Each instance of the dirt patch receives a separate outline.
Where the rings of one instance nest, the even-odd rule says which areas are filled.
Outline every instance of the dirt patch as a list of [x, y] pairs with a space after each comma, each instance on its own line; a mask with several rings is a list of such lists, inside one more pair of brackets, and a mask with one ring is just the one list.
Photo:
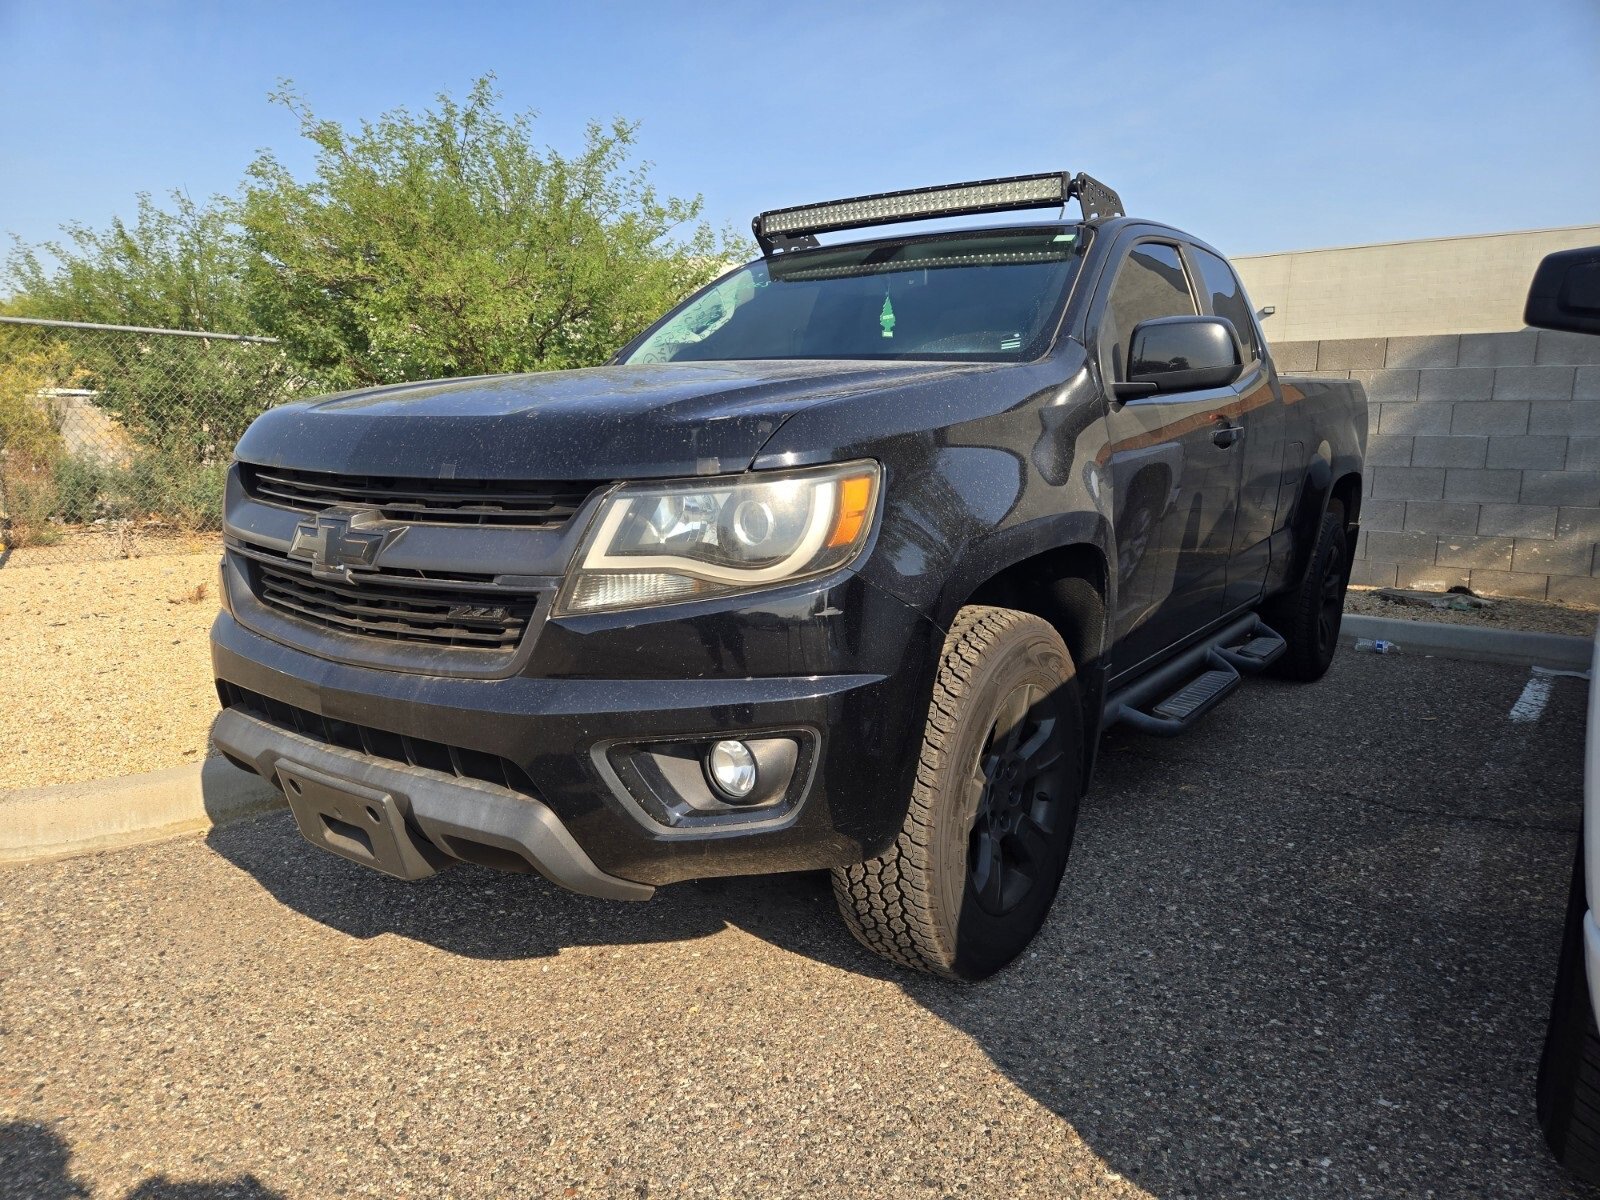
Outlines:
[[1423, 608], [1382, 599], [1373, 589], [1352, 588], [1347, 592], [1345, 608], [1347, 614], [1464, 625], [1585, 637], [1592, 637], [1596, 631], [1597, 612], [1538, 601], [1511, 599], [1492, 599], [1482, 608], [1466, 610]]
[[21, 551], [0, 572], [0, 789], [83, 781], [165, 768], [201, 760], [208, 752], [209, 728], [217, 707], [209, 657], [208, 628], [217, 610], [217, 548], [202, 552], [87, 563], [20, 567]]

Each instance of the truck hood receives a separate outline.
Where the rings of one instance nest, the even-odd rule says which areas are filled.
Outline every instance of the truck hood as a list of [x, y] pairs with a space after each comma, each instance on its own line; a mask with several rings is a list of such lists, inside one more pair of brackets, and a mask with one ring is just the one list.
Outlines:
[[744, 471], [782, 422], [811, 403], [993, 368], [995, 364], [937, 363], [873, 363], [814, 360], [765, 361], [616, 366], [538, 374], [493, 376], [382, 387], [281, 406], [256, 419], [237, 446], [239, 459], [260, 465], [349, 474], [486, 479], [582, 480], [704, 474]]

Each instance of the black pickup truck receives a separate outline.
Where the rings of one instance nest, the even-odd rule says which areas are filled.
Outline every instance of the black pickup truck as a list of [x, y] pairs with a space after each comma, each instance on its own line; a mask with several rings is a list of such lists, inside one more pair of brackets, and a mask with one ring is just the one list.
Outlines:
[[[461, 861], [542, 875], [592, 897], [645, 900], [656, 886], [697, 877], [829, 868], [845, 920], [859, 940], [897, 963], [956, 977], [983, 978], [1014, 958], [1040, 927], [1057, 893], [1101, 731], [1119, 721], [1156, 736], [1183, 732], [1254, 670], [1316, 680], [1332, 660], [1360, 510], [1367, 406], [1359, 384], [1279, 377], [1242, 286], [1223, 256], [1178, 229], [1123, 216], [1117, 195], [1088, 176], [1053, 173], [885, 194], [762, 213], [754, 225], [763, 256], [701, 290], [597, 369], [397, 385], [288, 405], [261, 416], [241, 440], [225, 497], [224, 609], [213, 629], [218, 745], [232, 762], [278, 783], [311, 842], [407, 880]], [[1042, 220], [818, 244], [817, 234], [1022, 209], [1056, 209]]]

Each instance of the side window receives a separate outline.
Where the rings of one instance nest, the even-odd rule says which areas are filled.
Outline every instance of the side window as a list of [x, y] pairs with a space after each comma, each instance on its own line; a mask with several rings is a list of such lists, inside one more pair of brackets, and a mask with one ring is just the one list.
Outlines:
[[1101, 320], [1100, 344], [1111, 346], [1111, 368], [1113, 379], [1125, 379], [1128, 343], [1132, 330], [1142, 321], [1167, 316], [1198, 315], [1178, 252], [1174, 246], [1146, 241], [1135, 246], [1119, 269]]
[[1192, 252], [1200, 277], [1203, 292], [1209, 296], [1209, 303], [1213, 314], [1227, 319], [1232, 322], [1239, 335], [1247, 363], [1260, 359], [1260, 350], [1250, 304], [1242, 286], [1226, 261], [1206, 251], [1193, 248]]

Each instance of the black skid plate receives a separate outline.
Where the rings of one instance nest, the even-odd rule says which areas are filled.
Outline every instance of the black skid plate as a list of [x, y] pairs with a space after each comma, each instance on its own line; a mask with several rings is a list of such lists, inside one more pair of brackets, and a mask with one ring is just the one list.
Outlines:
[[276, 775], [303, 835], [312, 843], [348, 859], [404, 880], [419, 880], [430, 876], [452, 861], [409, 828], [399, 806], [388, 793], [332, 777], [310, 768], [280, 761]]

